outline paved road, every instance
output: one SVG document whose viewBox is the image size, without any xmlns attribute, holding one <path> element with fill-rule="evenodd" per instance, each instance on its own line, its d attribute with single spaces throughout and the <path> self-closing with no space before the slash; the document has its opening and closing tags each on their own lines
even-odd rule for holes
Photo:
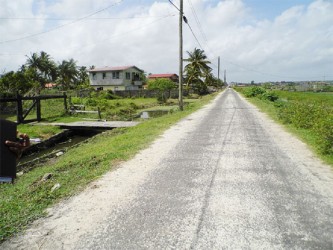
<svg viewBox="0 0 333 250">
<path fill-rule="evenodd" d="M 46 220 L 39 222 L 24 236 L 15 239 L 3 246 L 6 248 L 25 249 L 39 248 L 44 249 L 236 249 L 333 249 L 333 177 L 332 170 L 315 159 L 303 144 L 285 132 L 232 90 L 227 90 L 211 104 L 173 127 L 148 149 L 140 153 L 137 157 L 92 186 L 82 195 L 51 211 L 51 216 Z"/>
</svg>

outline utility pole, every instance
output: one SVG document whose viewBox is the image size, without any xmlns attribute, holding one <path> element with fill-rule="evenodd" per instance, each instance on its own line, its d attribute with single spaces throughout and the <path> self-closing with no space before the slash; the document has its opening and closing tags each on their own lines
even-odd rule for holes
<svg viewBox="0 0 333 250">
<path fill-rule="evenodd" d="M 224 85 L 226 85 L 226 70 L 224 70 Z"/>
<path fill-rule="evenodd" d="M 220 80 L 220 56 L 218 56 L 218 80 Z"/>
<path fill-rule="evenodd" d="M 179 108 L 182 112 L 183 110 L 183 34 L 182 30 L 183 14 L 183 0 L 180 0 L 179 20 Z"/>
</svg>

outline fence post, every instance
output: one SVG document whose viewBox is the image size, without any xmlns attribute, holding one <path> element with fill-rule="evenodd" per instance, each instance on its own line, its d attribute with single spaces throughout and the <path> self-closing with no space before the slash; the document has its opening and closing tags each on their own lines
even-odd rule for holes
<svg viewBox="0 0 333 250">
<path fill-rule="evenodd" d="M 101 116 L 101 112 L 99 106 L 98 109 L 98 114 L 100 121 L 102 119 Z"/>
<path fill-rule="evenodd" d="M 64 108 L 66 112 L 67 110 L 67 96 L 65 92 L 63 93 L 64 99 Z"/>
<path fill-rule="evenodd" d="M 19 124 L 23 122 L 23 114 L 22 99 L 21 95 L 18 92 L 17 94 L 17 98 L 16 96 L 17 100 L 17 123 Z"/>
<path fill-rule="evenodd" d="M 37 111 L 36 109 L 37 117 L 37 121 L 40 122 L 41 120 L 41 100 L 39 96 L 36 98 L 36 105 Z"/>
</svg>

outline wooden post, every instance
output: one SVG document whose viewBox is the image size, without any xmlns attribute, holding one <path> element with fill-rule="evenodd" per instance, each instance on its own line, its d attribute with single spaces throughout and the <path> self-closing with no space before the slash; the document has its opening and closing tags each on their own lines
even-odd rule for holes
<svg viewBox="0 0 333 250">
<path fill-rule="evenodd" d="M 65 111 L 67 111 L 67 96 L 65 92 L 63 94 L 64 95 L 64 109 L 65 109 Z M 69 97 L 70 98 L 70 97 Z M 69 100 L 70 100 L 70 99 Z"/>
<path fill-rule="evenodd" d="M 18 92 L 17 94 L 17 123 L 19 124 L 23 122 L 23 112 L 22 101 L 22 97 Z"/>
<path fill-rule="evenodd" d="M 37 111 L 36 109 L 37 117 L 37 121 L 40 122 L 41 120 L 41 100 L 39 96 L 36 98 L 36 105 Z"/>
<path fill-rule="evenodd" d="M 98 114 L 100 121 L 101 119 L 101 112 L 99 106 L 98 108 Z"/>
</svg>

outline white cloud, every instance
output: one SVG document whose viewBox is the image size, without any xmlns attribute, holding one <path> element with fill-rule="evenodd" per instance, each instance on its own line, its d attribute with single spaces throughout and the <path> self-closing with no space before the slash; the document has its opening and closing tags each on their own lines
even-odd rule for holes
<svg viewBox="0 0 333 250">
<path fill-rule="evenodd" d="M 322 0 L 313 1 L 309 6 L 295 6 L 268 20 L 257 20 L 244 0 L 211 1 L 207 0 L 191 0 L 200 23 L 204 38 L 199 28 L 188 1 L 184 1 L 184 11 L 195 34 L 211 60 L 215 63 L 214 67 L 216 71 L 217 56 L 221 56 L 222 69 L 227 68 L 229 81 L 239 81 L 294 80 L 319 79 L 330 74 L 332 79 L 333 49 L 333 2 Z M 43 19 L 27 20 L 0 19 L 0 73 L 4 70 L 17 70 L 26 60 L 25 55 L 43 50 L 50 54 L 57 61 L 72 58 L 78 61 L 78 65 L 112 66 L 133 64 L 151 73 L 178 72 L 178 14 L 176 9 L 166 1 L 155 1 L 149 5 L 132 4 L 125 1 L 110 8 L 92 17 L 129 17 L 125 19 L 111 19 L 85 20 L 78 22 L 71 20 L 52 21 Z M 110 0 L 85 0 L 57 1 L 43 0 L 1 1 L 0 17 L 42 17 L 75 18 L 86 16 L 110 5 Z M 184 26 L 184 52 L 192 50 L 199 46 L 185 23 Z M 6 41 L 21 38 L 42 32 L 46 33 L 11 42 Z M 114 0 L 113 4 L 120 1 Z M 60 25 L 66 25 L 56 29 Z"/>
</svg>

